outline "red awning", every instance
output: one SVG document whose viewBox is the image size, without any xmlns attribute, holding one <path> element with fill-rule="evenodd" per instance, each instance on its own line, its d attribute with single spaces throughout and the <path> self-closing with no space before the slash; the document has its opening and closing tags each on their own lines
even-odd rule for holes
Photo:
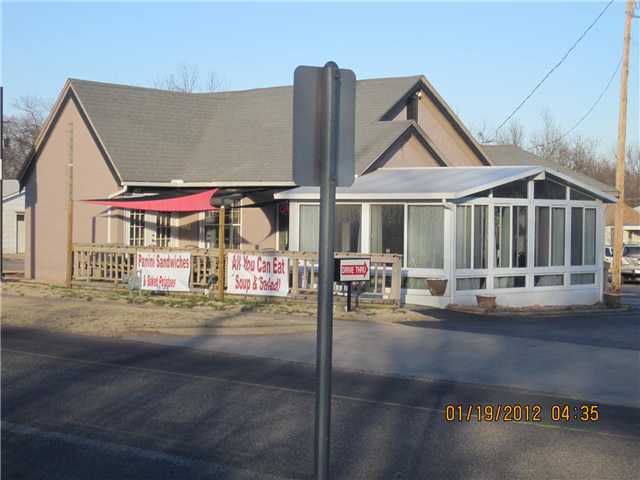
<svg viewBox="0 0 640 480">
<path fill-rule="evenodd" d="M 165 212 L 195 212 L 215 210 L 218 208 L 211 206 L 210 199 L 219 189 L 211 189 L 209 190 L 193 192 L 175 191 L 143 195 L 123 197 L 108 199 L 95 199 L 83 200 L 82 202 L 91 204 L 135 210 L 139 210 Z"/>
</svg>

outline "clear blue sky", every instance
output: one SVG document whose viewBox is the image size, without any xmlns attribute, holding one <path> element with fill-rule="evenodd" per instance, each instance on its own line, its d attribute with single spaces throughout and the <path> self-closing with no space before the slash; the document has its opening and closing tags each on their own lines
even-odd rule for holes
<svg viewBox="0 0 640 480">
<path fill-rule="evenodd" d="M 197 65 L 201 72 L 215 71 L 229 89 L 242 89 L 291 83 L 293 69 L 300 64 L 320 65 L 330 59 L 355 71 L 359 78 L 425 74 L 474 133 L 483 123 L 495 128 L 567 49 L 606 4 L 601 2 L 547 3 L 325 3 L 126 3 L 2 3 L 2 77 L 8 103 L 23 95 L 35 95 L 54 100 L 67 77 L 150 86 L 158 76 L 171 72 L 182 62 Z M 516 118 L 530 131 L 541 127 L 540 112 L 549 109 L 565 129 L 573 125 L 594 101 L 613 72 L 621 55 L 625 4 L 616 1 L 568 59 L 520 112 Z M 602 149 L 608 151 L 615 145 L 620 80 L 618 75 L 602 102 L 576 132 L 600 138 Z M 638 23 L 635 19 L 630 84 L 630 140 L 638 142 Z"/>
</svg>

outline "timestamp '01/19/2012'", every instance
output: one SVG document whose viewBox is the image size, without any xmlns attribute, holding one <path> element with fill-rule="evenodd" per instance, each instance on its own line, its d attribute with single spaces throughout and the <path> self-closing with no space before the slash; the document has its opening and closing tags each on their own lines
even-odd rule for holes
<svg viewBox="0 0 640 480">
<path fill-rule="evenodd" d="M 599 406 L 595 404 L 581 404 L 577 405 L 563 404 L 554 404 L 544 407 L 539 404 L 496 404 L 446 404 L 444 411 L 444 422 L 535 422 L 550 421 L 567 423 L 572 422 L 596 422 L 600 420 Z"/>
</svg>

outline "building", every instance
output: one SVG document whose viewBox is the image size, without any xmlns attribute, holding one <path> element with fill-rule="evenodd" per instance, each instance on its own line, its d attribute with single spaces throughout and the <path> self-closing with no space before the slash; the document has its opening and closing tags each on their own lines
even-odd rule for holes
<svg viewBox="0 0 640 480">
<path fill-rule="evenodd" d="M 20 190 L 18 180 L 3 180 L 3 196 L 2 201 L 3 205 L 2 224 L 2 234 L 3 238 L 2 251 L 3 254 L 23 254 L 25 251 L 25 224 L 24 220 L 25 212 L 25 192 Z"/>
<path fill-rule="evenodd" d="M 623 243 L 627 244 L 632 243 L 640 243 L 640 207 L 633 209 L 625 203 L 623 211 Z M 615 205 L 609 205 L 605 207 L 605 244 L 609 246 L 613 246 L 613 235 L 615 224 Z"/>
<path fill-rule="evenodd" d="M 611 188 L 586 177 L 544 164 L 538 158 L 514 146 L 481 146 L 424 76 L 358 80 L 356 94 L 356 182 L 350 189 L 339 189 L 337 250 L 367 253 L 395 253 L 403 255 L 403 297 L 407 302 L 434 305 L 475 302 L 475 294 L 495 295 L 503 305 L 590 303 L 600 300 L 602 287 L 603 204 L 616 201 Z M 73 163 L 74 242 L 185 247 L 216 247 L 217 211 L 160 213 L 122 208 L 118 201 L 154 194 L 164 198 L 207 189 L 240 194 L 239 207 L 227 211 L 225 238 L 226 247 L 244 249 L 303 250 L 317 248 L 317 191 L 293 186 L 291 166 L 292 124 L 292 87 L 280 87 L 234 92 L 188 94 L 78 80 L 68 80 L 37 143 L 35 153 L 20 174 L 26 189 L 27 250 L 25 276 L 58 283 L 65 276 L 65 249 L 67 164 Z M 446 279 L 446 292 L 434 296 L 430 283 Z M 111 199 L 111 207 L 80 202 L 94 198 Z"/>
</svg>

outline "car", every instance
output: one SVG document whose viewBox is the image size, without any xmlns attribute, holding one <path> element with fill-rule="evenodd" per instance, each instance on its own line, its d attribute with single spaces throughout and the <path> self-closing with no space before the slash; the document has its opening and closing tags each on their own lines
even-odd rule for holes
<svg viewBox="0 0 640 480">
<path fill-rule="evenodd" d="M 604 251 L 604 261 L 609 264 L 609 268 L 613 260 L 613 247 L 609 246 L 605 246 Z"/>
<path fill-rule="evenodd" d="M 635 245 L 625 245 L 623 249 L 621 271 L 623 280 L 636 280 L 640 279 L 640 243 Z"/>
</svg>

